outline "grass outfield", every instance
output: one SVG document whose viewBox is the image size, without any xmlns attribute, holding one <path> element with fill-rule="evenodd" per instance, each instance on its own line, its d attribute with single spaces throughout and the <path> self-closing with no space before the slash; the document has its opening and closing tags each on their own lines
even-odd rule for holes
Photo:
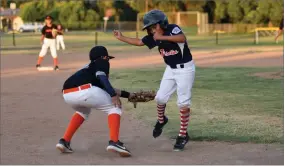
<svg viewBox="0 0 285 166">
<path fill-rule="evenodd" d="M 206 140 L 215 141 L 213 140 L 224 141 L 244 142 L 267 143 L 283 143 L 283 79 L 265 79 L 257 77 L 249 76 L 251 73 L 273 71 L 279 71 L 282 69 L 272 68 L 197 68 L 195 82 L 193 90 L 192 107 L 192 113 L 189 130 L 191 139 L 199 141 Z M 111 77 L 114 86 L 133 91 L 141 89 L 151 89 L 156 90 L 159 86 L 160 80 L 163 74 L 164 68 L 151 68 L 153 69 L 127 70 L 114 71 Z M 171 138 L 177 136 L 180 123 L 179 113 L 176 104 L 176 95 L 174 94 L 169 102 L 167 106 L 166 114 L 170 120 L 166 127 L 165 125 L 164 133 Z M 124 107 L 127 111 L 132 111 L 139 119 L 143 119 L 147 123 L 152 126 L 156 123 L 156 105 L 154 101 L 149 103 L 140 103 L 136 109 L 132 108 L 132 103 L 125 104 Z M 149 131 L 150 137 L 153 131 Z"/>
<path fill-rule="evenodd" d="M 204 35 L 198 36 L 188 32 L 186 33 L 189 45 L 191 49 L 198 49 L 202 50 L 207 49 L 214 49 L 237 48 L 235 47 L 243 48 L 248 47 L 273 46 L 283 46 L 283 40 L 284 39 L 280 38 L 280 43 L 276 44 L 273 36 L 267 37 L 261 37 L 258 45 L 254 44 L 253 34 L 221 34 L 219 38 L 219 43 L 220 44 L 216 45 L 216 39 L 215 35 Z M 12 34 L 4 34 L 1 38 L 1 47 L 3 55 L 15 54 L 21 52 L 21 54 L 38 54 L 41 48 L 40 41 L 40 34 L 30 33 L 21 33 L 16 35 L 16 47 L 13 46 Z M 66 45 L 67 51 L 76 51 L 80 52 L 88 50 L 95 44 L 95 31 L 74 31 L 72 32 L 67 32 L 64 37 L 64 40 Z M 114 38 L 111 32 L 104 33 L 102 32 L 98 32 L 98 44 L 103 45 L 111 49 L 115 49 L 122 52 L 127 49 L 131 51 L 136 46 L 131 46 L 121 42 Z M 131 37 L 136 37 L 136 32 L 123 32 L 124 35 Z M 144 36 L 146 32 L 140 32 L 139 35 L 140 38 Z"/>
</svg>

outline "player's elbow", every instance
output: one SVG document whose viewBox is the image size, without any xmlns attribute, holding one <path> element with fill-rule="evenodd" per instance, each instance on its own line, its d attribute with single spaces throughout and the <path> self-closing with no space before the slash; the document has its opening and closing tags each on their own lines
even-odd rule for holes
<svg viewBox="0 0 285 166">
<path fill-rule="evenodd" d="M 138 46 L 144 46 L 144 42 L 143 44 L 142 40 L 139 39 L 136 44 Z"/>
</svg>

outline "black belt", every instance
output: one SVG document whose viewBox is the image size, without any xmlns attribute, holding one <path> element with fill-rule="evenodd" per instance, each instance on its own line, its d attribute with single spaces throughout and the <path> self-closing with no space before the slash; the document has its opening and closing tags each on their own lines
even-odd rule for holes
<svg viewBox="0 0 285 166">
<path fill-rule="evenodd" d="M 173 66 L 169 66 L 173 69 L 177 69 L 177 65 Z M 181 67 L 179 68 L 184 68 L 184 64 L 177 64 Z"/>
</svg>

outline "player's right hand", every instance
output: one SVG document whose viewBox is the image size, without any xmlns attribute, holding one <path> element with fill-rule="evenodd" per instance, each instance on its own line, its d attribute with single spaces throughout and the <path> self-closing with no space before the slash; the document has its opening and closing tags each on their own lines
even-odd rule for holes
<svg viewBox="0 0 285 166">
<path fill-rule="evenodd" d="M 120 39 L 122 37 L 122 33 L 118 30 L 114 30 L 113 32 L 115 37 L 118 39 Z"/>
<path fill-rule="evenodd" d="M 121 103 L 120 98 L 116 95 L 117 96 L 113 96 L 112 99 L 112 103 L 113 103 L 115 107 L 121 108 Z"/>
</svg>

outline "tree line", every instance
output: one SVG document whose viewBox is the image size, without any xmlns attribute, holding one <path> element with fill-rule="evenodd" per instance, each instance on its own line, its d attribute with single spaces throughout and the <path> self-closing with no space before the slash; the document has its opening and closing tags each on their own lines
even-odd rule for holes
<svg viewBox="0 0 285 166">
<path fill-rule="evenodd" d="M 24 21 L 31 22 L 44 20 L 45 15 L 51 15 L 56 23 L 59 23 L 66 27 L 71 29 L 88 28 L 94 29 L 103 19 L 107 10 L 112 12 L 114 14 L 108 19 L 111 21 L 136 21 L 137 13 L 144 12 L 156 8 L 166 12 L 189 11 L 199 11 L 208 13 L 209 19 L 209 23 L 237 23 L 260 24 L 266 24 L 271 23 L 277 27 L 283 16 L 284 11 L 283 6 L 284 0 L 195 0 L 126 0 L 71 0 L 40 0 L 42 1 L 34 0 L 19 0 L 15 1 L 20 7 L 20 15 Z M 14 0 L 6 0 L 8 4 Z"/>
</svg>

